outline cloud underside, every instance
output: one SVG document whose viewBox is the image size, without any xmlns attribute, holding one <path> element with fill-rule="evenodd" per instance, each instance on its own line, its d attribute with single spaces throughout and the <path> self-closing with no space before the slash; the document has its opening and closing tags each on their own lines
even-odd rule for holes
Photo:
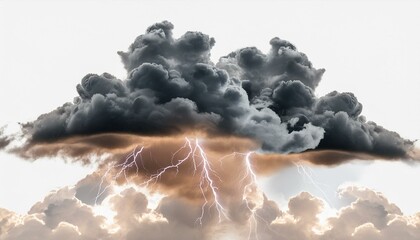
<svg viewBox="0 0 420 240">
<path fill-rule="evenodd" d="M 201 133 L 191 132 L 186 137 L 183 135 L 161 136 L 144 136 L 129 134 L 118 133 L 96 134 L 85 136 L 74 136 L 52 142 L 44 143 L 34 143 L 23 148 L 12 149 L 11 151 L 16 152 L 26 159 L 36 159 L 40 157 L 49 157 L 60 156 L 66 158 L 70 161 L 80 161 L 88 164 L 94 162 L 100 162 L 102 166 L 114 162 L 120 163 L 124 161 L 126 156 L 137 149 L 143 148 L 146 153 L 141 160 L 137 159 L 137 164 L 149 163 L 155 166 L 149 166 L 150 169 L 156 170 L 169 164 L 175 152 L 179 151 L 185 143 L 188 138 L 191 142 L 197 139 L 212 159 L 219 159 L 224 157 L 233 153 L 242 153 L 253 152 L 252 159 L 252 163 L 256 170 L 260 174 L 268 174 L 276 171 L 295 162 L 301 161 L 319 165 L 334 166 L 354 159 L 363 160 L 385 159 L 382 156 L 358 152 L 335 150 L 318 150 L 306 151 L 302 153 L 291 153 L 287 154 L 275 153 L 269 153 L 261 151 L 261 142 L 258 142 L 251 138 L 245 138 L 229 136 L 209 136 Z"/>
<path fill-rule="evenodd" d="M 28 140 L 22 152 L 34 145 L 59 141 L 76 136 L 89 136 L 97 134 L 122 133 L 150 136 L 187 135 L 192 132 L 201 132 L 211 136 L 229 136 L 252 139 L 260 144 L 260 149 L 266 152 L 287 154 L 304 152 L 310 150 L 333 150 L 354 152 L 381 156 L 385 158 L 412 158 L 413 142 L 402 138 L 396 133 L 388 130 L 370 121 L 361 115 L 362 105 L 352 93 L 334 91 L 322 97 L 316 97 L 314 92 L 325 70 L 314 68 L 308 57 L 289 42 L 276 37 L 270 41 L 271 49 L 266 54 L 254 47 L 241 48 L 221 58 L 214 64 L 210 59 L 210 52 L 215 43 L 213 38 L 200 32 L 188 32 L 178 38 L 172 35 L 173 26 L 170 22 L 164 21 L 151 26 L 131 44 L 127 52 L 118 52 L 127 71 L 126 79 L 120 80 L 108 73 L 86 75 L 76 87 L 78 95 L 72 103 L 67 103 L 33 121 L 22 125 L 23 134 Z"/>
<path fill-rule="evenodd" d="M 420 213 L 410 216 L 404 215 L 396 205 L 391 203 L 380 193 L 360 187 L 349 187 L 341 189 L 338 194 L 350 204 L 335 211 L 335 215 L 325 219 L 319 217 L 329 208 L 324 202 L 308 193 L 303 192 L 289 199 L 288 205 L 281 208 L 274 202 L 264 197 L 263 203 L 254 209 L 257 217 L 253 220 L 249 211 L 244 204 L 227 206 L 231 219 L 219 222 L 214 209 L 206 208 L 209 212 L 203 220 L 202 225 L 198 224 L 197 219 L 201 213 L 201 203 L 171 196 L 163 197 L 158 203 L 157 207 L 151 207 L 152 199 L 145 193 L 130 187 L 115 193 L 110 192 L 98 205 L 92 206 L 92 187 L 96 186 L 97 176 L 91 175 L 79 182 L 76 186 L 63 188 L 50 194 L 43 200 L 35 204 L 28 213 L 22 216 L 5 209 L 0 209 L 0 239 L 12 240 L 17 239 L 64 239 L 140 239 L 178 239 L 221 239 L 300 240 L 329 240 L 333 239 L 372 240 L 402 239 L 411 240 L 420 239 Z M 96 210 L 101 207 L 109 209 L 113 214 L 104 216 Z"/>
</svg>

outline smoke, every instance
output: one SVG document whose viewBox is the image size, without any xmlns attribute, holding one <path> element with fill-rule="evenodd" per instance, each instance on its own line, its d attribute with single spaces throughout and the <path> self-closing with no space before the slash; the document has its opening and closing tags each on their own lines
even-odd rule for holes
<svg viewBox="0 0 420 240">
<path fill-rule="evenodd" d="M 91 140 L 97 135 L 116 133 L 121 134 L 134 134 L 144 136 L 175 136 L 186 135 L 192 132 L 200 132 L 211 138 L 217 136 L 229 136 L 250 139 L 259 144 L 263 152 L 286 154 L 305 152 L 309 150 L 328 150 L 354 152 L 345 155 L 356 156 L 360 153 L 389 158 L 410 158 L 413 150 L 413 142 L 402 138 L 396 133 L 388 130 L 366 119 L 361 115 L 362 105 L 352 93 L 340 93 L 335 91 L 319 98 L 315 96 L 314 92 L 325 70 L 314 68 L 308 57 L 289 42 L 276 37 L 270 41 L 271 50 L 266 54 L 254 47 L 242 48 L 220 58 L 219 62 L 215 64 L 210 61 L 210 52 L 215 43 L 214 38 L 199 32 L 188 32 L 178 38 L 174 37 L 172 33 L 174 26 L 168 20 L 150 26 L 145 33 L 137 37 L 126 52 L 118 52 L 127 71 L 127 79 L 121 80 L 108 73 L 86 75 L 76 87 L 78 95 L 72 103 L 66 103 L 51 112 L 41 115 L 35 121 L 22 124 L 22 129 L 27 139 L 26 146 L 17 151 L 24 155 L 33 157 L 63 153 L 62 147 L 52 150 L 50 143 L 66 143 L 72 139 L 87 138 Z M 86 147 L 73 150 L 69 149 L 64 152 L 73 157 L 103 151 Z M 132 145 L 132 141 L 120 138 L 114 144 L 112 139 L 106 140 L 109 145 L 118 144 L 123 150 Z M 342 160 L 338 159 L 327 161 L 330 165 Z"/>
</svg>

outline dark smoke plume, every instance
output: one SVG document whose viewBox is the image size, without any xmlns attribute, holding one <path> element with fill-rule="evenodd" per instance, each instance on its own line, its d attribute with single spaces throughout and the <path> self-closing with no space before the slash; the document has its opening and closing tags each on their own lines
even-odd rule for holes
<svg viewBox="0 0 420 240">
<path fill-rule="evenodd" d="M 210 61 L 210 51 L 215 43 L 214 39 L 200 32 L 188 32 L 178 38 L 172 35 L 173 24 L 167 21 L 151 25 L 142 36 L 137 37 L 126 52 L 118 52 L 128 73 L 126 79 L 121 80 L 108 73 L 86 75 L 76 87 L 78 94 L 73 103 L 67 103 L 48 113 L 41 115 L 37 120 L 21 125 L 28 138 L 27 146 L 54 142 L 71 137 L 108 133 L 127 133 L 150 136 L 180 135 L 193 132 L 203 132 L 208 136 L 234 136 L 252 139 L 260 144 L 262 150 L 275 153 L 297 153 L 315 149 L 346 151 L 376 155 L 388 158 L 409 158 L 413 147 L 413 142 L 402 138 L 397 134 L 365 119 L 361 114 L 362 105 L 352 93 L 340 93 L 335 91 L 317 99 L 314 92 L 325 70 L 314 68 L 308 57 L 289 42 L 276 37 L 270 41 L 271 50 L 266 54 L 254 47 L 243 48 L 222 57 L 216 65 Z"/>
</svg>

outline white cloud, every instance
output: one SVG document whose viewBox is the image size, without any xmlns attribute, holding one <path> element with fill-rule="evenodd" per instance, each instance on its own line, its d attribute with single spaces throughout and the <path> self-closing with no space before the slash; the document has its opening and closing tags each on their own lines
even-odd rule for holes
<svg viewBox="0 0 420 240">
<path fill-rule="evenodd" d="M 403 215 L 398 206 L 388 201 L 384 195 L 366 188 L 354 186 L 349 186 L 340 190 L 340 195 L 351 203 L 337 211 L 334 217 L 330 217 L 325 221 L 321 221 L 319 217 L 323 212 L 331 210 L 324 201 L 306 192 L 301 193 L 289 199 L 287 208 L 283 211 L 279 210 L 278 204 L 264 197 L 264 203 L 255 210 L 255 219 L 249 214 L 236 215 L 236 219 L 219 222 L 212 211 L 207 212 L 202 226 L 195 221 L 201 214 L 201 204 L 181 197 L 170 196 L 164 197 L 156 208 L 150 208 L 147 194 L 141 192 L 132 187 L 127 188 L 118 193 L 109 193 L 99 206 L 110 208 L 114 213 L 112 221 L 107 221 L 106 217 L 94 211 L 95 206 L 80 201 L 76 196 L 77 189 L 82 186 L 83 181 L 74 187 L 68 187 L 52 192 L 41 201 L 36 203 L 26 215 L 19 215 L 5 209 L 0 209 L 0 240 L 28 239 L 136 239 L 140 236 L 144 239 L 238 239 L 283 240 L 306 239 L 317 240 L 348 239 L 357 240 L 376 239 L 389 240 L 398 238 L 408 240 L 420 239 L 420 213 L 411 216 Z M 228 210 L 233 212 L 234 206 L 230 206 Z"/>
</svg>

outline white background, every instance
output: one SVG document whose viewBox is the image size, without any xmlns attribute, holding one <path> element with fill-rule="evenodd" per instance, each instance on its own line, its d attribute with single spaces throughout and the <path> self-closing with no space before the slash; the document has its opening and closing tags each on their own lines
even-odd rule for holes
<svg viewBox="0 0 420 240">
<path fill-rule="evenodd" d="M 212 59 L 216 62 L 219 57 L 239 48 L 249 46 L 256 46 L 265 52 L 269 49 L 269 40 L 275 36 L 288 40 L 297 46 L 298 50 L 307 54 L 316 68 L 327 68 L 316 94 L 321 96 L 333 90 L 353 92 L 364 106 L 363 115 L 388 129 L 396 131 L 406 138 L 413 139 L 420 138 L 420 81 L 419 77 L 420 55 L 420 20 L 418 13 L 420 2 L 410 1 L 352 1 L 177 1 L 99 1 L 0 1 L 0 125 L 31 121 L 41 114 L 48 112 L 76 96 L 75 85 L 88 73 L 108 72 L 124 80 L 125 72 L 116 51 L 127 49 L 130 43 L 150 25 L 166 19 L 175 25 L 174 34 L 176 38 L 189 30 L 201 31 L 215 38 L 216 44 L 212 52 Z M 61 159 L 44 159 L 31 163 L 5 153 L 0 153 L 0 207 L 23 213 L 33 204 L 54 188 L 74 183 L 94 168 L 85 166 L 66 164 Z M 379 190 L 409 213 L 419 211 L 420 194 L 418 190 L 420 168 L 416 165 L 393 162 L 368 163 L 353 163 L 334 168 L 314 168 L 314 177 L 318 182 L 329 183 L 325 191 L 329 197 L 333 197 L 337 186 L 350 181 Z M 320 191 L 294 169 L 289 170 L 262 181 L 263 188 L 280 200 L 305 189 L 322 198 Z"/>
</svg>

